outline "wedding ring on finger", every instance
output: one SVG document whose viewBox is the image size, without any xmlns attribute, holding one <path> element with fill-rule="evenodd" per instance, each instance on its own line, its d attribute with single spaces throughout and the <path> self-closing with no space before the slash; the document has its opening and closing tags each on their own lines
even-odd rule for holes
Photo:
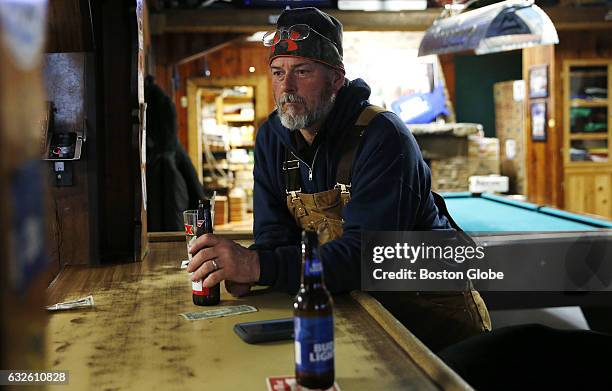
<svg viewBox="0 0 612 391">
<path fill-rule="evenodd" d="M 214 260 L 211 261 L 214 268 L 214 272 L 215 271 L 219 270 L 219 267 L 216 261 L 217 260 L 212 259 Z"/>
</svg>

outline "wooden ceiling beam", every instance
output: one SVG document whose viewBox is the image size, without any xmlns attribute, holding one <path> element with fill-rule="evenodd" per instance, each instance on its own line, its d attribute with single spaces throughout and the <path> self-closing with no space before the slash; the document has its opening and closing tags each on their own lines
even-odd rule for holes
<svg viewBox="0 0 612 391">
<path fill-rule="evenodd" d="M 155 22 L 157 33 L 170 32 L 232 32 L 251 33 L 270 30 L 275 23 L 280 11 L 274 10 L 257 9 L 248 11 L 226 10 L 173 10 L 151 16 L 156 18 Z M 380 31 L 392 31 L 396 30 L 413 31 L 422 31 L 429 27 L 433 21 L 439 14 L 439 10 L 412 11 L 400 12 L 370 12 L 366 13 L 358 11 L 338 11 L 330 10 L 330 14 L 338 18 L 343 23 L 345 31 L 357 30 Z"/>
<path fill-rule="evenodd" d="M 252 33 L 271 29 L 280 13 L 280 10 L 255 9 L 251 10 L 226 10 L 196 9 L 194 10 L 169 10 L 162 14 L 151 15 L 152 23 L 155 27 L 153 33 L 161 34 L 169 32 L 213 32 Z M 429 27 L 440 13 L 440 9 L 429 9 L 421 11 L 387 12 L 372 12 L 328 10 L 330 14 L 338 18 L 343 23 L 345 31 L 424 31 Z M 559 30 L 596 29 L 612 29 L 612 22 L 610 12 L 607 7 L 585 7 L 581 8 L 567 7 L 546 7 L 545 11 Z"/>
</svg>

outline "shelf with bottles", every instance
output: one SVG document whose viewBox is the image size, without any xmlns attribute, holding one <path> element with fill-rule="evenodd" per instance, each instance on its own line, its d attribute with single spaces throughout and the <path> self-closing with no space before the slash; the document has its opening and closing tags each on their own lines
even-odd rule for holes
<svg viewBox="0 0 612 391">
<path fill-rule="evenodd" d="M 212 171 L 216 170 L 221 173 L 221 172 L 230 171 L 235 172 L 244 171 L 252 173 L 254 166 L 253 150 L 241 149 L 230 149 L 227 153 L 217 156 L 204 154 L 202 168 L 206 171 Z"/>
<path fill-rule="evenodd" d="M 204 181 L 204 186 L 206 190 L 216 190 L 218 195 L 225 196 L 224 215 L 223 222 L 218 223 L 222 223 L 248 221 L 252 219 L 253 202 L 252 198 L 254 181 L 252 170 L 228 171 L 220 175 L 218 170 L 214 168 L 210 173 L 205 172 Z"/>
<path fill-rule="evenodd" d="M 241 123 L 253 123 L 255 120 L 255 112 L 254 91 L 253 87 L 245 86 L 236 86 L 232 88 L 224 88 L 221 94 L 216 97 L 215 101 L 217 122 L 220 124 Z"/>
<path fill-rule="evenodd" d="M 235 170 L 252 170 L 254 165 L 254 155 L 253 150 L 241 149 L 233 149 L 229 151 L 227 157 L 230 168 L 234 166 Z"/>
<path fill-rule="evenodd" d="M 222 93 L 223 98 L 228 101 L 241 101 L 248 100 L 252 101 L 254 98 L 254 88 L 251 86 L 235 86 L 223 88 Z"/>
<path fill-rule="evenodd" d="M 227 133 L 227 125 L 219 125 L 214 118 L 204 118 L 202 122 L 202 149 L 204 153 L 213 152 L 225 152 L 229 150 L 229 145 Z"/>
<path fill-rule="evenodd" d="M 212 171 L 216 169 L 223 170 L 229 170 L 230 166 L 224 158 L 222 163 L 218 159 L 216 163 L 205 162 L 203 164 L 203 169 L 206 171 Z"/>
<path fill-rule="evenodd" d="M 208 149 L 216 151 L 228 151 L 232 149 L 241 148 L 251 149 L 254 148 L 254 135 L 255 131 L 254 126 L 250 125 L 237 126 L 219 125 L 213 119 L 204 121 L 202 138 L 203 146 L 203 151 Z"/>
<path fill-rule="evenodd" d="M 203 167 L 204 171 L 212 171 L 216 169 L 220 170 L 239 171 L 243 171 L 252 172 L 253 168 L 253 163 L 227 163 L 227 161 L 220 162 L 218 159 L 217 162 L 213 164 L 214 163 L 204 162 Z"/>
<path fill-rule="evenodd" d="M 206 173 L 203 177 L 203 185 L 205 190 L 215 190 L 222 193 L 227 192 L 227 190 L 231 185 L 231 181 L 226 177 L 222 176 L 206 175 Z"/>
<path fill-rule="evenodd" d="M 227 124 L 219 123 L 216 119 L 210 118 L 204 118 L 202 122 L 203 142 L 203 150 L 206 151 L 207 149 L 228 151 L 239 148 L 248 149 L 254 148 L 255 128 L 252 123 L 240 124 L 233 123 Z"/>
<path fill-rule="evenodd" d="M 247 114 L 225 114 L 221 117 L 223 122 L 235 124 L 236 123 L 252 123 L 254 120 L 254 111 L 253 113 Z"/>
<path fill-rule="evenodd" d="M 253 125 L 245 125 L 241 126 L 228 126 L 229 136 L 229 144 L 231 149 L 243 149 L 245 148 L 250 149 L 254 148 L 254 141 L 255 129 Z"/>
<path fill-rule="evenodd" d="M 205 187 L 217 190 L 222 194 L 229 195 L 233 191 L 233 197 L 230 197 L 230 216 L 236 216 L 237 210 L 246 211 L 252 210 L 252 189 L 253 153 L 255 137 L 255 109 L 254 88 L 246 86 L 236 86 L 212 89 L 203 95 L 202 108 L 200 112 L 200 129 L 202 133 L 202 167 Z M 246 196 L 237 197 L 238 193 Z M 241 201 L 238 205 L 237 201 L 238 197 Z"/>
</svg>

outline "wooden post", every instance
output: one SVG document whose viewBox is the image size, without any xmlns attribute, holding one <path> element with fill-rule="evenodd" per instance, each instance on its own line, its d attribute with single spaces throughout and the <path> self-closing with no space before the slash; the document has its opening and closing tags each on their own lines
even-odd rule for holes
<svg viewBox="0 0 612 391">
<path fill-rule="evenodd" d="M 44 309 L 45 289 L 49 281 L 49 259 L 46 252 L 45 196 L 47 192 L 45 174 L 40 160 L 42 151 L 42 131 L 46 109 L 41 70 L 45 38 L 46 0 L 16 2 L 0 7 L 0 218 L 0 309 L 2 320 L 0 327 L 0 368 L 5 369 L 42 369 L 44 364 L 44 326 L 46 322 L 46 313 Z"/>
</svg>

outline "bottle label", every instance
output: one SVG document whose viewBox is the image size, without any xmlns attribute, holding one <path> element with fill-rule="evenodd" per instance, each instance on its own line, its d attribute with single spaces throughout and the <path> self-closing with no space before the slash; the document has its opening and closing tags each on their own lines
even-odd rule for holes
<svg viewBox="0 0 612 391">
<path fill-rule="evenodd" d="M 320 277 L 322 273 L 322 263 L 319 259 L 315 258 L 306 261 L 305 270 L 305 276 L 310 277 Z"/>
<path fill-rule="evenodd" d="M 321 374 L 333 370 L 334 366 L 333 316 L 329 315 L 324 317 L 310 318 L 295 316 L 294 321 L 296 370 L 302 372 Z"/>
<path fill-rule="evenodd" d="M 207 296 L 209 293 L 209 288 L 203 287 L 203 280 L 199 280 L 197 281 L 192 281 L 192 293 L 199 296 Z"/>
</svg>

